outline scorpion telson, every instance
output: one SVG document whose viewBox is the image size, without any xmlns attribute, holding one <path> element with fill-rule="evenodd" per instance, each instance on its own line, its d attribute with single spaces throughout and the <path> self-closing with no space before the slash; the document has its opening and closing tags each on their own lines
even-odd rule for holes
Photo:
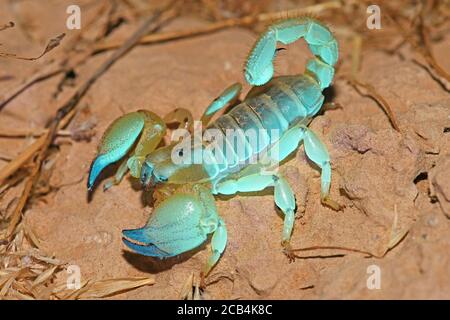
<svg viewBox="0 0 450 320">
<path fill-rule="evenodd" d="M 329 198 L 331 175 L 330 159 L 326 147 L 308 127 L 309 122 L 319 112 L 324 100 L 322 90 L 330 85 L 334 76 L 334 66 L 338 59 L 338 43 L 328 28 L 310 16 L 282 20 L 271 25 L 262 33 L 249 53 L 245 66 L 245 79 L 253 87 L 242 102 L 235 104 L 243 86 L 234 83 L 209 105 L 201 118 L 201 122 L 205 127 L 204 134 L 214 132 L 214 138 L 207 143 L 191 144 L 183 149 L 183 155 L 179 153 L 178 141 L 164 147 L 156 148 L 166 133 L 166 122 L 178 122 L 181 128 L 193 129 L 192 116 L 188 110 L 178 108 L 162 118 L 146 109 L 127 114 L 114 121 L 105 132 L 90 171 L 87 188 L 91 189 L 101 170 L 113 162 L 122 161 L 114 178 L 104 186 L 108 188 L 120 182 L 125 173 L 129 170 L 132 177 L 139 178 L 144 187 L 154 186 L 159 195 L 153 212 L 146 225 L 139 229 L 123 231 L 124 243 L 131 249 L 139 254 L 161 258 L 172 257 L 200 246 L 212 232 L 211 253 L 202 273 L 206 276 L 219 259 L 227 244 L 227 230 L 224 222 L 217 212 L 214 195 L 231 195 L 240 192 L 255 192 L 270 187 L 274 189 L 274 201 L 284 215 L 284 224 L 281 241 L 286 253 L 292 258 L 289 244 L 294 224 L 296 204 L 294 194 L 285 177 L 272 168 L 273 163 L 279 163 L 297 150 L 302 141 L 308 158 L 321 168 L 321 202 L 336 210 L 341 207 Z M 305 74 L 273 77 L 274 70 L 273 61 L 278 51 L 277 44 L 288 45 L 304 37 L 314 56 L 307 62 Z M 188 154 L 201 155 L 204 162 L 174 161 L 173 154 L 180 156 Z M 211 123 L 212 115 L 230 105 L 229 110 Z M 258 139 L 249 139 L 248 131 L 259 132 Z"/>
</svg>

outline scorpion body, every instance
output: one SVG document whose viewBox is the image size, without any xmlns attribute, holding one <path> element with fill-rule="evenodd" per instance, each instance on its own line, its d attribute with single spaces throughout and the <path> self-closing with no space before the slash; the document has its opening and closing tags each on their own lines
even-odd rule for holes
<svg viewBox="0 0 450 320">
<path fill-rule="evenodd" d="M 163 147 L 157 148 L 166 131 L 165 123 L 175 121 L 192 131 L 192 117 L 189 111 L 179 108 L 162 118 L 149 111 L 141 110 L 125 115 L 113 122 L 104 134 L 98 153 L 92 164 L 88 181 L 88 189 L 92 188 L 102 168 L 129 155 L 127 160 L 122 162 L 114 179 L 105 186 L 109 187 L 119 182 L 128 169 L 133 177 L 140 178 L 143 187 L 154 186 L 158 195 L 154 211 L 147 224 L 142 228 L 123 231 L 124 243 L 135 252 L 159 258 L 171 257 L 198 247 L 212 232 L 211 245 L 211 254 L 202 274 L 206 276 L 219 259 L 226 246 L 227 234 L 224 220 L 218 215 L 213 195 L 260 191 L 273 186 L 275 202 L 284 214 L 282 241 L 285 251 L 291 259 L 289 242 L 295 219 L 295 196 L 286 179 L 278 171 L 262 172 L 285 159 L 303 142 L 307 156 L 321 168 L 321 201 L 336 210 L 340 205 L 328 198 L 331 179 L 330 159 L 326 147 L 307 126 L 320 109 L 324 100 L 322 90 L 331 84 L 334 74 L 334 66 L 338 58 L 338 45 L 330 30 L 318 21 L 309 17 L 301 17 L 279 21 L 270 26 L 259 38 L 250 52 L 245 67 L 245 77 L 248 83 L 254 86 L 240 104 L 232 105 L 242 89 L 241 84 L 233 84 L 211 103 L 201 118 L 202 124 L 208 125 L 203 134 L 215 137 L 199 144 L 190 138 Z M 314 55 L 307 63 L 305 74 L 273 77 L 273 61 L 278 51 L 276 43 L 291 44 L 301 38 L 305 39 Z M 212 116 L 228 105 L 232 106 L 230 110 L 210 123 Z M 199 163 L 192 161 L 192 155 L 198 154 L 210 160 Z M 258 132 L 257 139 L 249 139 L 248 131 Z M 184 159 L 180 161 L 174 161 L 174 154 Z"/>
<path fill-rule="evenodd" d="M 227 131 L 236 133 L 241 140 L 245 152 L 228 155 L 226 151 L 233 153 L 234 149 L 226 148 L 223 157 L 219 155 L 218 164 L 223 158 L 230 159 L 236 158 L 236 162 L 244 165 L 234 167 L 224 166 L 221 170 L 221 177 L 240 170 L 246 165 L 246 160 L 261 154 L 277 141 L 290 128 L 297 125 L 307 125 L 309 120 L 320 108 L 324 98 L 318 85 L 312 77 L 300 75 L 301 76 L 292 76 L 278 77 L 265 86 L 264 91 L 252 97 L 248 98 L 208 126 L 207 130 L 216 129 L 219 134 L 223 133 L 223 139 L 228 146 L 234 144 L 230 139 L 234 135 L 226 135 Z M 259 139 L 247 139 L 248 133 L 254 131 L 260 133 Z"/>
</svg>

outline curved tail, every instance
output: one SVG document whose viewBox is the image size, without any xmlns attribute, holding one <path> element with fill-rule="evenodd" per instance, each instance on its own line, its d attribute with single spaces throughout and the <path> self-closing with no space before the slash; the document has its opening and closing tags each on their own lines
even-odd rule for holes
<svg viewBox="0 0 450 320">
<path fill-rule="evenodd" d="M 336 40 L 330 30 L 320 22 L 310 17 L 300 17 L 282 20 L 271 25 L 266 31 L 261 34 L 248 56 L 245 67 L 245 78 L 249 84 L 257 86 L 267 83 L 273 76 L 274 70 L 273 61 L 277 52 L 277 42 L 287 45 L 296 41 L 303 37 L 307 43 L 311 51 L 315 57 L 307 61 L 306 72 L 315 78 L 322 89 L 329 87 L 334 76 L 334 66 L 338 59 L 338 45 Z"/>
</svg>

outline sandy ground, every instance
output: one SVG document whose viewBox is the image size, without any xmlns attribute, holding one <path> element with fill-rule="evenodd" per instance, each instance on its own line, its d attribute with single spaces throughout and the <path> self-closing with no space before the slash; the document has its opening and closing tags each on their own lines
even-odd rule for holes
<svg viewBox="0 0 450 320">
<path fill-rule="evenodd" d="M 373 85 L 392 107 L 402 132 L 393 129 L 386 115 L 375 101 L 361 95 L 342 78 L 337 78 L 332 89 L 326 92 L 328 100 L 339 104 L 343 108 L 328 110 L 314 119 L 310 127 L 321 137 L 329 149 L 332 161 L 332 197 L 346 207 L 342 211 L 336 212 L 320 204 L 320 173 L 305 157 L 303 147 L 282 168 L 296 193 L 298 212 L 291 244 L 296 249 L 314 246 L 352 248 L 366 253 L 327 249 L 297 252 L 301 257 L 290 263 L 279 246 L 283 220 L 275 207 L 270 192 L 217 199 L 218 208 L 227 225 L 229 242 L 226 250 L 210 277 L 212 283 L 206 289 L 204 297 L 218 299 L 259 298 L 270 299 L 355 298 L 359 299 L 414 298 L 450 298 L 450 95 L 423 67 L 411 61 L 412 51 L 406 44 L 394 55 L 375 49 L 365 50 L 359 78 Z M 242 68 L 245 57 L 255 38 L 255 32 L 236 27 L 209 35 L 148 46 L 139 46 L 113 66 L 91 89 L 81 103 L 87 107 L 85 112 L 78 114 L 69 127 L 73 129 L 88 121 L 95 123 L 96 134 L 89 142 L 58 138 L 59 151 L 50 158 L 54 165 L 50 181 L 52 185 L 65 185 L 27 207 L 25 219 L 41 241 L 44 249 L 63 261 L 80 266 L 83 279 L 104 279 L 154 274 L 155 284 L 117 295 L 112 298 L 155 299 L 176 299 L 190 272 L 200 270 L 208 254 L 208 244 L 186 254 L 163 261 L 137 255 L 127 250 L 121 240 L 121 230 L 142 226 L 152 212 L 136 183 L 126 178 L 120 185 L 104 192 L 98 187 L 90 200 L 87 196 L 86 183 L 87 173 L 101 135 L 110 122 L 125 112 L 146 108 L 162 115 L 176 107 L 188 108 L 197 118 L 222 89 L 236 81 L 244 83 Z M 62 78 L 56 77 L 35 85 L 8 104 L 0 116 L 1 131 L 42 128 L 54 113 L 56 105 L 111 55 L 110 51 L 95 56 L 77 68 L 73 86 L 66 86 L 55 99 L 55 89 Z M 2 31 L 0 42 L 12 52 L 30 52 L 29 43 L 33 40 L 35 53 L 48 38 L 59 33 L 65 17 L 66 1 L 48 1 L 48 5 L 33 5 L 33 1 L 22 1 L 12 8 L 3 0 L 0 4 L 0 21 L 12 21 L 11 15 L 31 16 L 32 34 L 16 31 Z M 4 96 L 34 72 L 38 63 L 0 59 L 0 76 L 13 74 L 11 79 L 0 82 L 0 97 Z M 303 44 L 296 44 L 278 55 L 277 74 L 301 73 L 309 53 Z M 30 143 L 30 139 L 0 139 L 1 156 L 13 158 Z M 450 33 L 432 46 L 436 56 L 446 70 L 450 70 Z M 350 69 L 351 42 L 337 32 L 341 46 L 340 73 Z M 176 30 L 207 24 L 194 17 L 181 17 L 171 23 L 165 30 Z M 378 266 L 381 273 L 381 288 L 373 291 L 367 288 L 368 266 Z M 137 25 L 124 25 L 112 36 L 122 40 Z M 3 210 L 20 189 L 20 184 L 0 202 Z M 57 278 L 63 281 L 66 274 L 62 271 Z M 35 18 L 38 12 L 48 17 Z M 0 168 L 9 161 L 0 160 Z"/>
</svg>

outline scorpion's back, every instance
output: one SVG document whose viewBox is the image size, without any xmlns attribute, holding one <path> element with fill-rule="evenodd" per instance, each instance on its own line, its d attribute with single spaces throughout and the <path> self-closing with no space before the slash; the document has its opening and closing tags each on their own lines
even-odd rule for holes
<svg viewBox="0 0 450 320">
<path fill-rule="evenodd" d="M 324 99 L 319 85 L 313 77 L 307 74 L 305 75 L 277 77 L 262 87 L 254 87 L 243 102 L 236 106 L 213 122 L 207 129 L 214 129 L 214 135 L 219 135 L 223 142 L 223 148 L 215 148 L 214 152 L 222 174 L 240 170 L 272 145 L 291 127 L 303 121 L 306 125 L 309 120 L 320 108 Z"/>
</svg>

